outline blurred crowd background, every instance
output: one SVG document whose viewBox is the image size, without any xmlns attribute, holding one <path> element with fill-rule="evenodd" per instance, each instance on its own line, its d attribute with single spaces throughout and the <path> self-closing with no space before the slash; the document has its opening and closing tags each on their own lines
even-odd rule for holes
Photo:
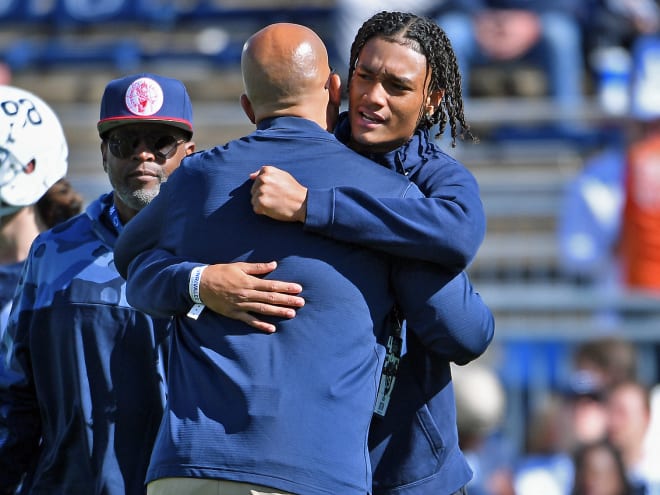
<svg viewBox="0 0 660 495">
<path fill-rule="evenodd" d="M 198 149 L 223 143 L 252 130 L 238 103 L 241 87 L 239 65 L 242 42 L 257 29 L 275 21 L 299 22 L 317 30 L 328 46 L 335 66 L 345 80 L 349 46 L 360 24 L 377 10 L 403 10 L 434 17 L 450 36 L 462 71 L 467 118 L 481 142 L 438 140 L 443 149 L 463 162 L 478 178 L 488 219 L 487 238 L 468 272 L 496 316 L 496 337 L 488 353 L 472 365 L 454 368 L 461 447 L 469 453 L 475 472 L 471 495 L 611 495 L 660 493 L 660 169 L 660 6 L 655 0 L 493 1 L 411 0 L 406 2 L 355 0 L 0 0 L 0 80 L 32 91 L 51 103 L 61 118 L 70 146 L 70 180 L 88 202 L 109 187 L 98 160 L 99 139 L 95 128 L 101 94 L 107 81 L 130 72 L 152 71 L 184 80 L 193 100 Z"/>
</svg>

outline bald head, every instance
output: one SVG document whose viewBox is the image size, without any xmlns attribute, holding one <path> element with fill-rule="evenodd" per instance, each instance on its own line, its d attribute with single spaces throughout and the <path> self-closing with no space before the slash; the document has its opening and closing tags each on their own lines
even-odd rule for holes
<svg viewBox="0 0 660 495">
<path fill-rule="evenodd" d="M 241 62 L 242 73 L 246 96 L 249 101 L 256 122 L 267 117 L 279 115 L 293 115 L 317 120 L 320 116 L 325 119 L 329 99 L 328 88 L 330 70 L 327 51 L 323 42 L 314 31 L 301 25 L 286 23 L 278 23 L 267 26 L 250 37 L 244 45 Z"/>
</svg>

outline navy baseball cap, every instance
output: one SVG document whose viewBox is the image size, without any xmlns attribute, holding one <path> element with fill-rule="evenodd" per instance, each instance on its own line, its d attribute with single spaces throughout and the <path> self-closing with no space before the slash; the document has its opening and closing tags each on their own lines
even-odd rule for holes
<svg viewBox="0 0 660 495">
<path fill-rule="evenodd" d="M 192 104 L 184 84 L 179 80 L 149 73 L 142 73 L 127 76 L 119 79 L 113 80 L 106 86 L 101 102 L 100 117 L 97 127 L 100 136 L 115 128 L 125 125 L 141 122 L 149 122 L 167 124 L 185 130 L 192 135 L 193 131 L 192 122 Z"/>
</svg>

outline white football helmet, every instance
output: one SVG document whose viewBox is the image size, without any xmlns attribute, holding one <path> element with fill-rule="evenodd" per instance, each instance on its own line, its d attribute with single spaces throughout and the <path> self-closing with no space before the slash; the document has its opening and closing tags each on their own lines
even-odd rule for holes
<svg viewBox="0 0 660 495">
<path fill-rule="evenodd" d="M 55 113 L 42 99 L 27 91 L 12 86 L 0 85 L 0 217 L 24 207 L 36 203 L 56 181 L 64 177 L 67 171 L 68 146 L 62 127 Z"/>
</svg>

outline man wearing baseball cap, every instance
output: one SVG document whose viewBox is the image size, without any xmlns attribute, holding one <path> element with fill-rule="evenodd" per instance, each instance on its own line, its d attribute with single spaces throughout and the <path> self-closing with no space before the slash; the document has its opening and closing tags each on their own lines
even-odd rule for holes
<svg viewBox="0 0 660 495">
<path fill-rule="evenodd" d="M 21 493 L 49 493 L 123 495 L 143 494 L 145 473 L 162 414 L 165 397 L 163 353 L 170 319 L 156 320 L 130 307 L 125 298 L 125 282 L 115 270 L 113 248 L 122 227 L 158 194 L 162 184 L 186 156 L 194 151 L 191 101 L 182 82 L 154 74 L 137 74 L 111 81 L 104 91 L 98 125 L 103 166 L 113 190 L 92 202 L 84 213 L 37 237 L 30 250 L 7 327 L 0 372 L 0 493 L 11 493 L 22 482 Z"/>
</svg>

